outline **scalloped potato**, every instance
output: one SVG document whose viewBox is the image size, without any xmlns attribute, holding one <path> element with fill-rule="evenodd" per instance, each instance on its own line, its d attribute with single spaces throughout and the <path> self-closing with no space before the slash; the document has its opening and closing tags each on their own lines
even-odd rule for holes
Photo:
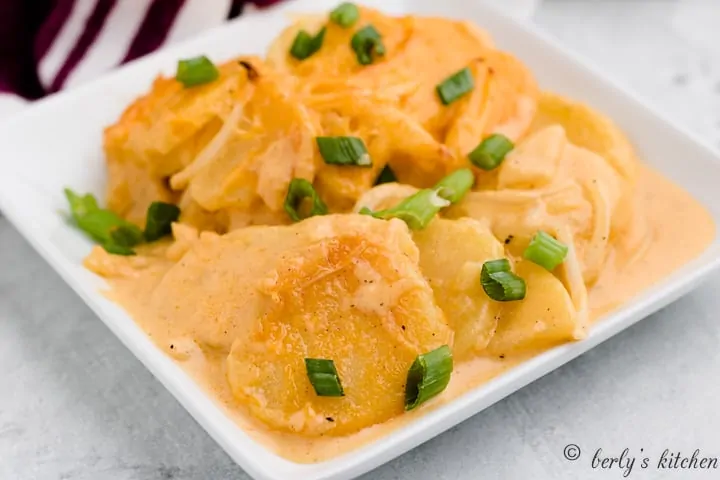
<svg viewBox="0 0 720 480">
<path fill-rule="evenodd" d="M 300 16 L 278 36 L 264 58 L 242 57 L 223 63 L 198 80 L 159 77 L 104 133 L 104 147 L 108 173 L 106 209 L 91 196 L 65 190 L 74 223 L 98 244 L 85 259 L 84 266 L 109 281 L 108 296 L 126 308 L 155 343 L 197 381 L 242 429 L 289 459 L 301 462 L 321 461 L 351 450 L 472 389 L 544 350 L 586 337 L 593 322 L 698 255 L 711 242 L 715 230 L 708 213 L 684 191 L 641 164 L 625 134 L 599 111 L 552 92 L 540 92 L 532 72 L 513 54 L 498 50 L 486 32 L 464 21 L 386 14 L 359 6 L 359 20 L 344 25 L 332 15 Z"/>
<path fill-rule="evenodd" d="M 192 161 L 219 131 L 223 121 L 231 113 L 235 101 L 242 98 L 247 80 L 246 71 L 234 60 L 219 67 L 220 76 L 217 82 L 190 90 L 184 88 L 175 79 L 158 77 L 153 84 L 151 91 L 138 99 L 125 110 L 116 124 L 106 128 L 104 136 L 104 148 L 109 171 L 107 201 L 110 208 L 137 223 L 143 223 L 148 205 L 154 200 L 170 201 L 174 198 L 173 193 L 166 183 L 167 177 L 179 171 Z"/>
<path fill-rule="evenodd" d="M 344 217 L 333 219 L 338 234 L 281 255 L 277 267 L 259 279 L 258 295 L 265 305 L 248 331 L 236 336 L 228 361 L 228 380 L 236 398 L 245 403 L 258 418 L 279 429 L 311 435 L 324 433 L 345 434 L 386 420 L 401 413 L 404 408 L 404 388 L 408 368 L 417 355 L 452 342 L 452 334 L 442 314 L 433 301 L 432 291 L 418 268 L 416 250 L 403 225 L 366 218 L 352 219 L 363 224 L 363 230 L 375 230 L 371 235 L 344 228 Z M 309 383 L 302 358 L 334 358 L 345 394 L 342 400 L 318 397 Z M 312 223 L 329 223 L 332 217 Z"/>
<path fill-rule="evenodd" d="M 201 348 L 227 357 L 227 379 L 237 399 L 247 405 L 255 416 L 274 428 L 311 435 L 348 433 L 383 421 L 404 411 L 404 386 L 407 370 L 417 355 L 452 342 L 452 333 L 418 264 L 418 251 L 405 225 L 396 219 L 388 222 L 358 215 L 316 217 L 292 226 L 244 228 L 223 236 L 205 233 L 198 238 L 187 231 L 175 231 L 184 241 L 184 252 L 159 280 L 149 297 L 148 306 L 158 321 L 153 334 L 176 346 L 193 342 Z M 316 397 L 308 380 L 302 358 L 335 358 L 346 395 L 343 401 Z M 101 250 L 88 265 L 106 276 L 110 271 Z M 119 263 L 114 271 L 120 276 L 133 266 Z"/>
<path fill-rule="evenodd" d="M 529 128 L 537 109 L 538 89 L 531 72 L 513 56 L 497 50 L 487 33 L 466 22 L 439 18 L 405 17 L 387 17 L 372 9 L 361 7 L 358 25 L 372 24 L 382 33 L 386 54 L 371 66 L 360 68 L 351 50 L 347 48 L 355 30 L 342 28 L 317 17 L 301 17 L 277 38 L 269 50 L 269 62 L 277 68 L 301 78 L 299 94 L 310 103 L 336 97 L 347 91 L 352 95 L 346 102 L 367 97 L 387 110 L 396 109 L 395 128 L 384 130 L 391 134 L 401 128 L 403 142 L 415 136 L 423 143 L 431 140 L 422 138 L 427 134 L 445 147 L 444 151 L 435 153 L 435 157 L 404 155 L 391 157 L 389 162 L 401 182 L 421 187 L 429 186 L 464 163 L 465 155 L 471 151 L 486 134 L 503 133 L 513 140 L 521 139 Z M 445 108 L 437 97 L 435 86 L 466 66 L 473 70 L 477 88 L 450 108 Z M 324 26 L 327 30 L 321 51 L 301 63 L 288 53 L 295 35 L 301 30 L 316 32 Z"/>
<path fill-rule="evenodd" d="M 585 335 L 578 320 L 573 303 L 566 289 L 558 279 L 546 270 L 528 261 L 520 261 L 515 264 L 515 272 L 524 279 L 527 285 L 527 297 L 522 301 L 503 304 L 498 316 L 497 328 L 487 347 L 488 352 L 495 355 L 507 356 L 527 351 L 541 351 L 555 345 L 581 338 Z"/>
<path fill-rule="evenodd" d="M 436 219 L 425 229 L 414 233 L 413 238 L 420 252 L 420 267 L 434 292 L 436 301 L 445 314 L 449 324 L 456 334 L 454 353 L 458 359 L 468 358 L 484 350 L 495 333 L 501 304 L 490 299 L 483 291 L 479 281 L 481 268 L 484 262 L 501 258 L 505 255 L 503 247 L 486 226 L 476 220 L 468 219 L 452 220 Z"/>
</svg>

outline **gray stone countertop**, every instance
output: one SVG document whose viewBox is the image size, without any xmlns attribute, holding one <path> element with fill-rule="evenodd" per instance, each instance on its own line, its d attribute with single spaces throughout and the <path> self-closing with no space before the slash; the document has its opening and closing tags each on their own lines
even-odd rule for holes
<svg viewBox="0 0 720 480">
<path fill-rule="evenodd" d="M 656 469 L 657 460 L 664 449 L 720 457 L 720 292 L 720 277 L 716 277 L 691 294 L 579 358 L 415 450 L 366 475 L 365 479 L 621 479 L 621 470 L 592 469 L 591 456 L 599 447 L 608 455 L 618 455 L 627 447 L 631 456 L 651 457 L 649 468 L 641 469 L 639 457 L 628 479 L 720 479 L 720 471 Z M 7 222 L 0 217 L 0 479 L 135 480 L 187 480 L 248 478 L 60 279 Z M 720 148 L 720 3 L 714 0 L 544 1 L 535 17 L 537 23 L 653 104 Z M 563 458 L 563 448 L 572 443 L 582 448 L 582 458 L 572 463 Z"/>
</svg>

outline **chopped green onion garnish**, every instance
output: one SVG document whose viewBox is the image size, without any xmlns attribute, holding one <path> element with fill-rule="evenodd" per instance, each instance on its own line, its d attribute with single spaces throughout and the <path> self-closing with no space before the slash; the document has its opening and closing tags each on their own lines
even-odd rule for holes
<svg viewBox="0 0 720 480">
<path fill-rule="evenodd" d="M 119 247 L 131 248 L 143 242 L 143 232 L 134 225 L 122 225 L 110 231 L 110 243 Z"/>
<path fill-rule="evenodd" d="M 204 84 L 214 81 L 219 77 L 219 72 L 216 66 L 205 55 L 178 61 L 176 76 L 176 80 L 183 84 L 186 88 Z"/>
<path fill-rule="evenodd" d="M 449 206 L 451 202 L 439 196 L 436 189 L 423 189 L 408 197 L 395 207 L 388 209 L 372 212 L 365 208 L 360 211 L 361 214 L 370 214 L 376 218 L 383 219 L 398 218 L 402 220 L 413 230 L 420 230 L 426 228 L 429 223 L 442 208 Z"/>
<path fill-rule="evenodd" d="M 180 209 L 176 205 L 162 202 L 153 202 L 148 209 L 144 234 L 145 238 L 148 242 L 152 242 L 172 233 L 172 223 L 177 221 L 180 215 Z"/>
<path fill-rule="evenodd" d="M 481 271 L 481 285 L 486 294 L 493 300 L 503 302 L 521 300 L 525 298 L 526 292 L 526 285 L 524 280 L 511 272 L 510 262 L 506 259 L 497 259 L 499 260 L 488 261 L 484 263 Z"/>
<path fill-rule="evenodd" d="M 442 179 L 434 188 L 438 190 L 438 195 L 447 200 L 453 203 L 456 203 L 462 199 L 473 186 L 475 179 L 473 172 L 469 169 L 462 169 L 456 171 Z"/>
<path fill-rule="evenodd" d="M 115 255 L 128 256 L 132 256 L 136 255 L 135 251 L 131 248 L 130 248 L 112 243 L 106 243 L 101 246 L 109 253 Z"/>
<path fill-rule="evenodd" d="M 568 246 L 560 242 L 550 235 L 542 231 L 538 231 L 524 252 L 524 258 L 543 267 L 549 271 L 553 270 L 564 261 L 568 251 Z"/>
<path fill-rule="evenodd" d="M 446 79 L 436 87 L 437 92 L 443 104 L 448 105 L 459 99 L 459 98 L 473 90 L 474 86 L 474 79 L 469 68 L 464 68 Z"/>
<path fill-rule="evenodd" d="M 366 167 L 372 166 L 372 161 L 362 139 L 355 137 L 317 137 L 316 140 L 321 155 L 326 164 L 343 165 L 350 165 Z"/>
<path fill-rule="evenodd" d="M 410 196 L 394 207 L 374 212 L 364 206 L 358 213 L 371 215 L 376 218 L 385 219 L 398 218 L 406 222 L 412 230 L 420 230 L 425 228 L 440 210 L 462 199 L 472 186 L 474 182 L 474 176 L 469 169 L 461 169 L 443 178 L 431 189 L 423 189 Z"/>
<path fill-rule="evenodd" d="M 295 58 L 299 60 L 305 60 L 317 52 L 322 46 L 327 28 L 323 27 L 315 36 L 310 35 L 307 31 L 301 30 L 296 36 L 289 53 Z"/>
<path fill-rule="evenodd" d="M 70 206 L 72 216 L 75 221 L 89 213 L 100 209 L 94 196 L 90 193 L 81 196 L 66 187 L 64 192 Z"/>
<path fill-rule="evenodd" d="M 110 210 L 100 208 L 92 194 L 81 196 L 69 189 L 65 189 L 65 194 L 70 205 L 72 216 L 77 225 L 81 229 L 96 241 L 102 244 L 103 248 L 110 253 L 121 255 L 134 255 L 133 247 L 140 244 L 145 240 L 153 241 L 171 233 L 171 224 L 179 218 L 180 210 L 176 205 L 160 202 L 153 202 L 148 209 L 146 226 L 144 232 L 134 224 L 125 220 Z"/>
<path fill-rule="evenodd" d="M 376 181 L 374 185 L 379 185 L 381 184 L 397 182 L 397 178 L 391 168 L 387 164 L 381 172 Z"/>
<path fill-rule="evenodd" d="M 318 396 L 333 397 L 341 397 L 345 395 L 333 360 L 321 359 L 305 358 L 305 364 L 308 377 L 315 391 Z"/>
<path fill-rule="evenodd" d="M 413 363 L 408 372 L 406 384 L 405 401 L 405 410 L 409 411 L 421 405 L 444 391 L 450 380 L 453 369 L 453 359 L 452 352 L 446 344 L 434 350 L 418 356 Z"/>
<path fill-rule="evenodd" d="M 130 247 L 136 245 L 142 241 L 142 231 L 135 225 L 123 219 L 110 210 L 99 209 L 94 211 L 89 212 L 83 216 L 76 219 L 78 227 L 88 234 L 99 243 L 116 242 L 116 237 L 125 243 L 120 245 Z M 140 239 L 133 243 L 130 239 Z"/>
<path fill-rule="evenodd" d="M 373 56 L 384 56 L 386 52 L 380 33 L 370 24 L 354 33 L 351 42 L 351 48 L 355 51 L 358 61 L 362 65 L 368 65 L 373 63 Z"/>
<path fill-rule="evenodd" d="M 284 208 L 293 221 L 300 221 L 311 216 L 324 215 L 328 213 L 327 207 L 319 196 L 310 182 L 301 178 L 295 178 L 290 183 L 284 205 Z M 305 198 L 309 198 L 312 203 L 309 215 L 303 215 L 300 211 L 301 204 Z"/>
<path fill-rule="evenodd" d="M 358 7 L 354 4 L 349 2 L 345 2 L 336 7 L 330 14 L 330 20 L 342 27 L 347 28 L 355 24 L 359 18 L 360 14 Z"/>
<path fill-rule="evenodd" d="M 110 253 L 116 253 L 126 255 L 134 254 L 131 248 L 141 243 L 143 238 L 142 231 L 135 225 L 123 219 L 113 212 L 99 207 L 96 199 L 90 194 L 81 196 L 69 189 L 65 189 L 65 194 L 70 206 L 72 216 L 77 226 L 106 249 Z"/>
<path fill-rule="evenodd" d="M 508 153 L 513 150 L 514 146 L 513 142 L 506 137 L 500 134 L 493 134 L 483 140 L 468 156 L 471 162 L 477 167 L 487 171 L 493 170 L 500 165 Z"/>
</svg>

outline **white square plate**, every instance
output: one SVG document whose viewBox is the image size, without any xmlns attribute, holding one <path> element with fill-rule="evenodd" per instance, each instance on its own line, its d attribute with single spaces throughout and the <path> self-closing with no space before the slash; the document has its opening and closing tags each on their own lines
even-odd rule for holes
<svg viewBox="0 0 720 480">
<path fill-rule="evenodd" d="M 204 53 L 219 61 L 241 53 L 261 53 L 286 22 L 285 17 L 276 13 L 241 19 L 187 43 L 161 51 L 83 87 L 42 101 L 0 127 L 0 207 L 31 244 L 213 437 L 245 470 L 258 479 L 295 480 L 350 478 L 377 467 L 460 422 L 584 352 L 688 292 L 720 264 L 720 244 L 717 240 L 699 257 L 599 322 L 586 340 L 553 349 L 356 451 L 323 463 L 303 465 L 284 460 L 258 444 L 232 423 L 177 365 L 157 349 L 124 311 L 98 293 L 105 283 L 80 265 L 91 246 L 84 236 L 67 225 L 58 211 L 65 209 L 62 187 L 102 194 L 106 174 L 100 141 L 103 127 L 115 121 L 125 106 L 147 88 L 158 71 L 173 72 L 177 59 Z M 434 14 L 471 20 L 490 31 L 500 47 L 517 55 L 534 71 L 542 86 L 592 104 L 615 119 L 627 132 L 644 160 L 687 189 L 711 211 L 716 223 L 720 225 L 720 197 L 717 193 L 717 182 L 720 178 L 720 161 L 711 150 L 662 119 L 617 86 L 608 81 L 528 25 L 519 24 L 477 3 L 463 0 L 412 0 L 393 2 L 386 0 L 384 8 L 393 13 Z M 336 1 L 313 1 L 313 8 L 324 11 Z"/>
</svg>

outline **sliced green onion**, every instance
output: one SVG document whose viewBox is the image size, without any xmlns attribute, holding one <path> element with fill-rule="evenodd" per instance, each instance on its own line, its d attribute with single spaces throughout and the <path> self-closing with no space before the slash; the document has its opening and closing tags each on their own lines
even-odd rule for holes
<svg viewBox="0 0 720 480">
<path fill-rule="evenodd" d="M 119 247 L 127 248 L 131 248 L 143 242 L 143 232 L 134 225 L 122 225 L 110 231 L 110 243 Z"/>
<path fill-rule="evenodd" d="M 148 209 L 144 234 L 145 238 L 148 242 L 152 242 L 172 233 L 172 223 L 177 221 L 180 215 L 180 210 L 176 205 L 162 202 L 153 202 Z"/>
<path fill-rule="evenodd" d="M 219 72 L 216 66 L 205 55 L 179 61 L 177 67 L 176 80 L 183 84 L 186 88 L 209 83 L 215 80 L 219 77 Z"/>
<path fill-rule="evenodd" d="M 405 411 L 412 410 L 443 392 L 449 383 L 453 369 L 453 360 L 452 351 L 446 344 L 434 350 L 418 356 L 413 363 L 408 372 L 406 384 L 405 401 Z"/>
<path fill-rule="evenodd" d="M 328 213 L 328 208 L 319 196 L 310 182 L 301 178 L 295 178 L 290 183 L 284 205 L 285 210 L 293 221 L 300 221 L 311 216 L 324 215 Z M 309 198 L 312 202 L 311 209 L 309 215 L 303 215 L 300 211 L 300 207 L 304 198 Z"/>
<path fill-rule="evenodd" d="M 397 178 L 391 168 L 387 164 L 381 172 L 376 181 L 374 185 L 379 185 L 381 184 L 397 182 Z"/>
<path fill-rule="evenodd" d="M 355 51 L 358 61 L 362 65 L 369 65 L 373 63 L 374 56 L 383 56 L 387 53 L 380 34 L 371 24 L 355 32 L 352 38 L 351 43 L 351 48 Z"/>
<path fill-rule="evenodd" d="M 121 246 L 113 243 L 106 243 L 101 246 L 109 253 L 115 255 L 128 256 L 132 256 L 136 255 L 135 251 L 131 248 L 125 246 Z"/>
<path fill-rule="evenodd" d="M 373 212 L 365 206 L 358 212 L 382 219 L 398 218 L 406 222 L 412 230 L 420 230 L 425 228 L 440 210 L 462 199 L 472 186 L 474 182 L 474 175 L 470 169 L 461 169 L 443 178 L 434 188 L 420 190 L 392 208 Z"/>
<path fill-rule="evenodd" d="M 359 212 L 362 214 L 370 214 L 376 218 L 383 219 L 398 218 L 402 220 L 413 230 L 419 230 L 424 229 L 441 209 L 450 205 L 451 202 L 439 196 L 436 189 L 423 189 L 408 197 L 395 207 L 375 212 L 371 212 L 366 207 Z"/>
<path fill-rule="evenodd" d="M 523 255 L 525 259 L 529 260 L 543 267 L 549 271 L 553 270 L 565 260 L 568 252 L 568 246 L 560 242 L 550 235 L 542 231 L 538 231 L 525 250 Z"/>
<path fill-rule="evenodd" d="M 93 195 L 88 193 L 82 196 L 79 195 L 70 189 L 66 188 L 64 192 L 70 206 L 72 216 L 75 221 L 93 211 L 100 210 L 97 201 Z"/>
<path fill-rule="evenodd" d="M 330 14 L 330 20 L 344 28 L 348 28 L 356 23 L 360 16 L 360 12 L 358 8 L 355 4 L 349 2 L 345 2 L 336 7 Z"/>
<path fill-rule="evenodd" d="M 493 170 L 500 165 L 508 153 L 513 150 L 514 146 L 513 142 L 506 137 L 500 134 L 493 134 L 484 139 L 468 156 L 471 162 L 477 167 L 487 171 Z"/>
<path fill-rule="evenodd" d="M 464 68 L 449 77 L 439 84 L 437 85 L 436 90 L 441 100 L 444 105 L 449 105 L 474 89 L 474 79 L 469 68 Z"/>
<path fill-rule="evenodd" d="M 114 242 L 116 238 L 125 240 L 120 240 L 128 246 L 134 246 L 141 242 L 142 236 L 142 231 L 132 223 L 128 222 L 109 210 L 100 209 L 89 213 L 77 219 L 77 226 L 97 241 L 101 243 L 110 242 Z M 141 239 L 133 243 L 130 238 Z"/>
<path fill-rule="evenodd" d="M 79 195 L 69 189 L 65 189 L 65 195 L 70 206 L 72 216 L 77 226 L 92 238 L 103 246 L 107 252 L 123 255 L 134 255 L 133 247 L 141 243 L 143 239 L 142 231 L 135 225 L 123 219 L 113 212 L 99 207 L 96 198 L 91 194 Z"/>
<path fill-rule="evenodd" d="M 77 219 L 77 223 L 78 227 L 103 246 L 108 253 L 122 255 L 134 255 L 133 247 L 142 243 L 143 233 L 137 226 L 123 219 L 109 210 L 100 209 L 89 213 Z"/>
<path fill-rule="evenodd" d="M 481 285 L 486 294 L 493 300 L 503 302 L 521 300 L 525 298 L 526 292 L 526 285 L 524 280 L 511 272 L 510 262 L 506 259 L 491 260 L 484 263 L 481 272 Z"/>
<path fill-rule="evenodd" d="M 365 145 L 362 139 L 355 137 L 317 137 L 316 140 L 321 156 L 326 164 L 343 165 L 351 165 L 364 167 L 368 167 L 372 166 L 372 162 Z"/>
<path fill-rule="evenodd" d="M 327 397 L 341 397 L 345 395 L 333 360 L 321 359 L 305 358 L 305 364 L 308 377 L 317 395 Z"/>
<path fill-rule="evenodd" d="M 474 184 L 475 178 L 471 169 L 462 169 L 456 171 L 445 177 L 435 186 L 439 196 L 453 203 L 456 203 L 462 199 L 470 190 Z"/>
<path fill-rule="evenodd" d="M 299 60 L 304 60 L 310 57 L 318 51 L 319 51 L 323 43 L 326 29 L 324 26 L 314 37 L 306 31 L 302 30 L 297 34 L 290 50 L 290 54 L 295 58 Z"/>
</svg>

